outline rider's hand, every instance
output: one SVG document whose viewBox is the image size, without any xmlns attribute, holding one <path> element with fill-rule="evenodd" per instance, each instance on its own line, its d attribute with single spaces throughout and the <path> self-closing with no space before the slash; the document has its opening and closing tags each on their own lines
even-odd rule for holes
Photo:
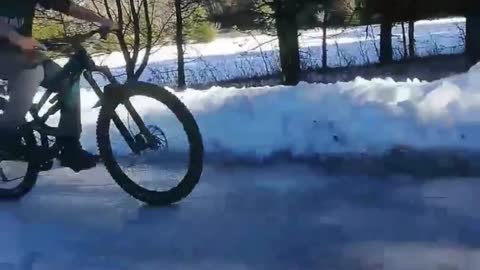
<svg viewBox="0 0 480 270">
<path fill-rule="evenodd" d="M 119 27 L 117 23 L 111 20 L 107 19 L 103 20 L 105 21 L 100 22 L 100 27 L 102 28 L 106 28 L 113 31 L 119 29 Z"/>
<path fill-rule="evenodd" d="M 33 38 L 24 36 L 19 34 L 15 34 L 17 35 L 13 35 L 9 38 L 12 43 L 17 46 L 24 51 L 32 51 L 36 49 L 37 48 L 41 48 L 42 46 L 38 41 Z"/>
</svg>

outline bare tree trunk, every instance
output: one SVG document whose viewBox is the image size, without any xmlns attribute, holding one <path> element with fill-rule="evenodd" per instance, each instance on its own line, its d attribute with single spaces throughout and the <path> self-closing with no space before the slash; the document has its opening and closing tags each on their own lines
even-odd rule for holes
<svg viewBox="0 0 480 270">
<path fill-rule="evenodd" d="M 140 18 L 141 14 L 139 10 L 140 6 L 136 8 L 135 5 L 135 0 L 129 0 L 130 9 L 130 13 L 129 13 L 133 30 L 133 45 L 131 49 L 132 53 L 132 63 L 131 68 L 133 76 L 133 77 L 128 79 L 138 80 L 138 78 L 135 73 L 135 67 L 136 67 L 140 51 L 140 43 L 141 33 Z"/>
<path fill-rule="evenodd" d="M 154 28 L 154 22 L 157 18 L 154 17 L 155 2 L 150 2 L 146 0 L 99 0 L 93 3 L 97 12 L 104 15 L 113 20 L 118 22 L 119 30 L 115 31 L 120 49 L 126 63 L 125 69 L 128 81 L 138 81 L 148 65 L 152 48 L 157 41 L 154 35 L 158 35 L 159 30 Z M 143 49 L 145 53 L 140 53 Z"/>
<path fill-rule="evenodd" d="M 406 59 L 407 57 L 408 59 L 408 55 L 407 40 L 406 33 L 405 24 L 404 22 L 401 22 L 402 32 L 402 37 L 404 53 L 403 57 Z"/>
<path fill-rule="evenodd" d="M 480 59 L 480 17 L 474 16 L 467 16 L 466 25 L 466 46 L 465 51 L 470 65 L 475 65 Z"/>
<path fill-rule="evenodd" d="M 115 0 L 115 6 L 113 9 L 117 11 L 116 15 L 118 22 L 121 31 L 117 31 L 116 33 L 119 44 L 126 63 L 126 67 L 127 79 L 129 80 L 134 77 L 134 72 L 135 62 L 130 55 L 128 45 L 126 39 L 125 32 L 123 31 L 125 27 L 124 16 L 124 11 L 123 6 L 121 0 Z M 110 9 L 109 2 L 108 0 L 104 0 L 104 6 L 105 4 L 107 14 L 110 19 L 113 19 L 112 13 Z"/>
<path fill-rule="evenodd" d="M 146 68 L 148 64 L 150 57 L 151 52 L 153 45 L 153 19 L 149 12 L 151 12 L 147 1 L 145 1 L 143 5 L 144 16 L 146 25 L 145 33 L 143 39 L 144 37 L 145 47 L 145 54 L 141 60 L 139 66 L 135 72 L 135 79 L 138 80 Z"/>
<path fill-rule="evenodd" d="M 415 50 L 415 42 L 416 44 L 415 37 L 415 22 L 414 20 L 410 20 L 409 22 L 408 31 L 409 49 L 409 56 L 410 58 L 414 58 L 416 53 Z"/>
<path fill-rule="evenodd" d="M 274 0 L 275 10 L 275 21 L 277 33 L 279 41 L 280 56 L 283 79 L 283 83 L 287 85 L 295 85 L 299 82 L 300 72 L 300 61 L 298 35 L 298 26 L 296 22 L 296 4 L 294 0 Z"/>
<path fill-rule="evenodd" d="M 322 43 L 322 68 L 324 69 L 328 68 L 328 57 L 327 52 L 328 54 L 327 45 L 327 28 L 328 30 L 327 21 L 328 15 L 326 11 L 323 12 L 325 12 L 324 17 L 322 28 L 323 32 Z"/>
<path fill-rule="evenodd" d="M 381 24 L 380 45 L 380 59 L 379 59 L 381 64 L 387 64 L 392 62 L 393 60 L 392 36 L 392 23 L 387 19 L 383 19 Z"/>
<path fill-rule="evenodd" d="M 183 28 L 183 24 L 181 0 L 175 0 L 176 22 L 176 40 L 177 54 L 178 76 L 178 88 L 182 90 L 186 88 L 185 67 L 184 55 L 184 51 L 183 47 L 184 45 Z"/>
</svg>

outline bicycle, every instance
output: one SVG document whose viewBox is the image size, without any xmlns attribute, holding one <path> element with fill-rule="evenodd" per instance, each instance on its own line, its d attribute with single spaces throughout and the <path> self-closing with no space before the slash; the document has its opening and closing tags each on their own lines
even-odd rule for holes
<svg viewBox="0 0 480 270">
<path fill-rule="evenodd" d="M 161 86 L 145 82 L 131 82 L 119 83 L 108 67 L 96 65 L 82 43 L 94 35 L 99 33 L 104 40 L 108 33 L 103 29 L 99 29 L 70 38 L 68 43 L 60 43 L 50 42 L 46 47 L 53 48 L 70 45 L 73 51 L 61 72 L 54 77 L 53 82 L 59 82 L 66 78 L 70 82 L 79 81 L 82 74 L 99 100 L 93 108 L 100 108 L 96 124 L 96 143 L 101 160 L 112 178 L 124 191 L 138 200 L 151 205 L 169 205 L 180 201 L 191 193 L 199 181 L 203 168 L 203 142 L 199 128 L 192 114 L 179 98 Z M 60 150 L 54 139 L 59 130 L 47 122 L 51 117 L 61 110 L 61 103 L 58 98 L 58 93 L 47 88 L 38 102 L 33 104 L 29 112 L 30 118 L 20 127 L 23 145 L 29 151 L 21 158 L 0 157 L 0 183 L 9 184 L 14 181 L 21 182 L 13 187 L 0 188 L 0 199 L 20 199 L 33 189 L 40 173 L 51 170 Z M 144 158 L 147 165 L 156 165 L 160 161 L 167 165 L 167 160 L 179 153 L 174 151 L 169 156 L 169 136 L 157 125 L 147 125 L 144 120 L 149 117 L 140 117 L 138 108 L 145 106 L 134 106 L 132 101 L 139 98 L 150 99 L 156 102 L 151 108 L 162 105 L 167 107 L 166 112 L 174 113 L 172 119 L 179 121 L 183 130 L 186 134 L 189 148 L 186 153 L 188 157 L 188 167 L 184 176 L 177 177 L 178 173 L 171 173 L 179 183 L 166 190 L 150 189 L 139 184 L 129 174 L 135 164 L 124 167 L 120 161 L 141 157 L 143 154 L 154 153 L 152 158 Z M 118 158 L 112 144 L 113 132 L 118 132 L 116 139 L 120 142 L 126 143 L 125 150 L 128 154 L 121 152 Z M 93 73 L 98 73 L 108 80 L 108 84 L 101 88 L 94 77 Z M 0 111 L 8 100 L 1 97 Z M 120 117 L 121 111 L 127 115 L 126 119 Z M 14 174 L 12 178 L 7 177 L 7 173 Z M 25 171 L 25 175 L 19 175 L 19 171 Z M 51 106 L 44 108 L 48 101 Z M 20 163 L 24 166 L 19 168 Z"/>
</svg>

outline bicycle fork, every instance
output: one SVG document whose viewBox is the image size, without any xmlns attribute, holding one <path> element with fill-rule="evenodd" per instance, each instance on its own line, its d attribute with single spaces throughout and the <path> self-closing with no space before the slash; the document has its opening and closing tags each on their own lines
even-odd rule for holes
<svg viewBox="0 0 480 270">
<path fill-rule="evenodd" d="M 129 100 L 127 90 L 124 86 L 111 80 L 111 84 L 104 87 L 103 93 L 100 88 L 92 76 L 90 72 L 85 72 L 84 75 L 86 79 L 90 84 L 100 100 L 99 102 L 95 107 L 103 106 L 105 102 L 111 101 L 115 104 L 118 102 L 124 105 L 126 109 L 139 129 L 141 133 L 133 135 L 114 110 L 112 111 L 111 118 L 116 127 L 131 149 L 136 154 L 140 154 L 140 152 L 151 147 L 153 148 L 158 147 L 156 138 L 151 133 L 143 120 Z"/>
</svg>

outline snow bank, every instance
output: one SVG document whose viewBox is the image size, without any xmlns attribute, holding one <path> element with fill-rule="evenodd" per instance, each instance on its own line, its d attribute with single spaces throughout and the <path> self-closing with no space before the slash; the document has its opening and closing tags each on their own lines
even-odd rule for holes
<svg viewBox="0 0 480 270">
<path fill-rule="evenodd" d="M 237 89 L 215 87 L 205 91 L 190 90 L 180 93 L 176 93 L 191 110 L 195 116 L 202 132 L 207 154 L 228 154 L 245 158 L 265 158 L 279 152 L 288 152 L 297 156 L 331 153 L 363 152 L 374 153 L 381 153 L 399 145 L 407 145 L 420 148 L 465 148 L 479 150 L 480 143 L 480 64 L 466 73 L 430 83 L 414 80 L 396 82 L 391 79 L 379 79 L 367 80 L 358 78 L 351 82 L 330 84 L 312 84 L 302 83 L 294 87 L 280 86 Z M 95 150 L 94 132 L 97 110 L 89 109 L 97 101 L 92 91 L 84 89 L 83 96 L 85 134 L 84 143 Z M 149 115 L 166 124 L 163 127 L 168 133 L 170 122 L 164 121 L 162 112 L 153 108 L 153 104 L 143 104 Z"/>
</svg>

